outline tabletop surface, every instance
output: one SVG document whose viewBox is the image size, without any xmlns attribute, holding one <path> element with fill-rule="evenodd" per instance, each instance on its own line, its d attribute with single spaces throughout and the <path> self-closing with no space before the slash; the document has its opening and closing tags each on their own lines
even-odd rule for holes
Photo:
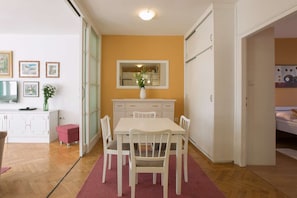
<svg viewBox="0 0 297 198">
<path fill-rule="evenodd" d="M 156 131 L 170 129 L 172 132 L 172 134 L 184 134 L 185 130 L 177 124 L 168 118 L 121 118 L 116 126 L 114 130 L 114 135 L 121 134 L 128 134 L 131 128 L 132 129 L 138 129 L 148 131 Z"/>
</svg>

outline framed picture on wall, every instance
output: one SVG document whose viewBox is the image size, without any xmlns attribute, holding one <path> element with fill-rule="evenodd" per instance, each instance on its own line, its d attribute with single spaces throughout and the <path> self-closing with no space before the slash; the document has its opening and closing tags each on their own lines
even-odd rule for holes
<svg viewBox="0 0 297 198">
<path fill-rule="evenodd" d="M 23 96 L 26 97 L 39 97 L 39 82 L 37 81 L 24 81 L 23 84 Z"/>
<path fill-rule="evenodd" d="M 19 77 L 28 78 L 38 78 L 40 75 L 40 61 L 19 61 Z"/>
<path fill-rule="evenodd" d="M 60 74 L 60 63 L 58 62 L 46 62 L 46 77 L 49 78 L 59 78 Z"/>
<path fill-rule="evenodd" d="M 13 77 L 13 72 L 12 55 L 12 51 L 0 51 L 0 78 L 6 77 L 11 78 Z"/>
</svg>

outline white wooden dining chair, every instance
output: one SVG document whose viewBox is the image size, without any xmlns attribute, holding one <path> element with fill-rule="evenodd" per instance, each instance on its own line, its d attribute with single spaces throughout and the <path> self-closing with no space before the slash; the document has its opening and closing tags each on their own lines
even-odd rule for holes
<svg viewBox="0 0 297 198">
<path fill-rule="evenodd" d="M 104 117 L 100 119 L 101 123 L 102 134 L 103 144 L 103 153 L 104 157 L 103 164 L 103 168 L 102 183 L 105 183 L 106 172 L 107 164 L 107 159 L 108 161 L 108 168 L 110 171 L 111 167 L 111 156 L 113 155 L 117 155 L 117 141 L 115 140 L 113 140 L 111 131 L 110 126 L 110 117 L 107 115 L 104 116 Z M 128 156 L 130 152 L 129 143 L 123 143 L 122 147 L 123 163 L 124 165 L 125 163 L 125 157 Z"/>
<path fill-rule="evenodd" d="M 134 111 L 133 114 L 133 118 L 156 118 L 156 112 L 146 112 Z"/>
<path fill-rule="evenodd" d="M 187 182 L 188 182 L 188 145 L 189 135 L 190 119 L 186 117 L 183 115 L 181 115 L 179 124 L 185 131 L 185 133 L 182 138 L 182 151 L 183 161 L 184 177 L 184 181 Z M 176 155 L 176 151 L 177 147 L 176 148 L 176 143 L 172 143 L 170 149 L 170 155 Z M 156 181 L 156 177 L 157 178 L 156 174 L 153 174 L 153 182 L 155 185 Z"/>
<path fill-rule="evenodd" d="M 188 182 L 188 145 L 189 135 L 190 119 L 186 117 L 183 115 L 181 115 L 179 124 L 185 131 L 185 133 L 182 138 L 182 154 L 183 158 L 184 176 L 184 181 L 187 182 Z M 176 143 L 172 143 L 171 146 L 170 151 L 170 155 L 176 155 Z"/>
<path fill-rule="evenodd" d="M 133 118 L 156 118 L 156 112 L 152 111 L 148 112 L 134 111 L 133 114 Z M 156 174 L 153 174 L 153 182 L 155 185 L 156 181 Z M 136 182 L 137 184 L 137 179 Z"/>
<path fill-rule="evenodd" d="M 129 182 L 131 186 L 131 198 L 135 198 L 135 186 L 137 179 L 137 173 L 161 173 L 162 177 L 163 191 L 163 197 L 166 198 L 168 197 L 168 175 L 170 143 L 171 143 L 171 130 L 153 131 L 143 131 L 136 129 L 131 129 L 129 135 L 130 146 L 129 169 Z M 154 145 L 163 145 L 158 149 L 154 148 Z"/>
</svg>

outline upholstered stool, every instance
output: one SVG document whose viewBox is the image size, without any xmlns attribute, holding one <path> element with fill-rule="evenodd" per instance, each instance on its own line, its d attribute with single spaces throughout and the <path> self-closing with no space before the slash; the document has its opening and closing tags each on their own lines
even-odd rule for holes
<svg viewBox="0 0 297 198">
<path fill-rule="evenodd" d="M 73 124 L 68 124 L 66 125 L 61 125 L 56 127 L 56 131 L 57 130 L 60 143 L 60 144 L 65 143 L 67 144 L 67 147 L 69 147 L 70 143 L 79 141 L 79 125 Z"/>
</svg>

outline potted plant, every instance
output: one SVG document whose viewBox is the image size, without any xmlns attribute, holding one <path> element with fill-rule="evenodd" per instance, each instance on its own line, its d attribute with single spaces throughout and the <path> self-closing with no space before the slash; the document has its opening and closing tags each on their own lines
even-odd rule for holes
<svg viewBox="0 0 297 198">
<path fill-rule="evenodd" d="M 44 99 L 43 110 L 46 111 L 48 111 L 49 108 L 48 103 L 48 99 L 53 97 L 55 95 L 56 91 L 56 87 L 50 84 L 45 84 L 44 86 L 43 84 L 43 87 L 42 91 L 43 89 Z"/>
<path fill-rule="evenodd" d="M 145 99 L 146 98 L 145 85 L 145 80 L 144 76 L 146 72 L 145 70 L 141 70 L 141 71 L 135 74 L 136 81 L 140 89 L 140 97 L 141 99 Z"/>
</svg>

